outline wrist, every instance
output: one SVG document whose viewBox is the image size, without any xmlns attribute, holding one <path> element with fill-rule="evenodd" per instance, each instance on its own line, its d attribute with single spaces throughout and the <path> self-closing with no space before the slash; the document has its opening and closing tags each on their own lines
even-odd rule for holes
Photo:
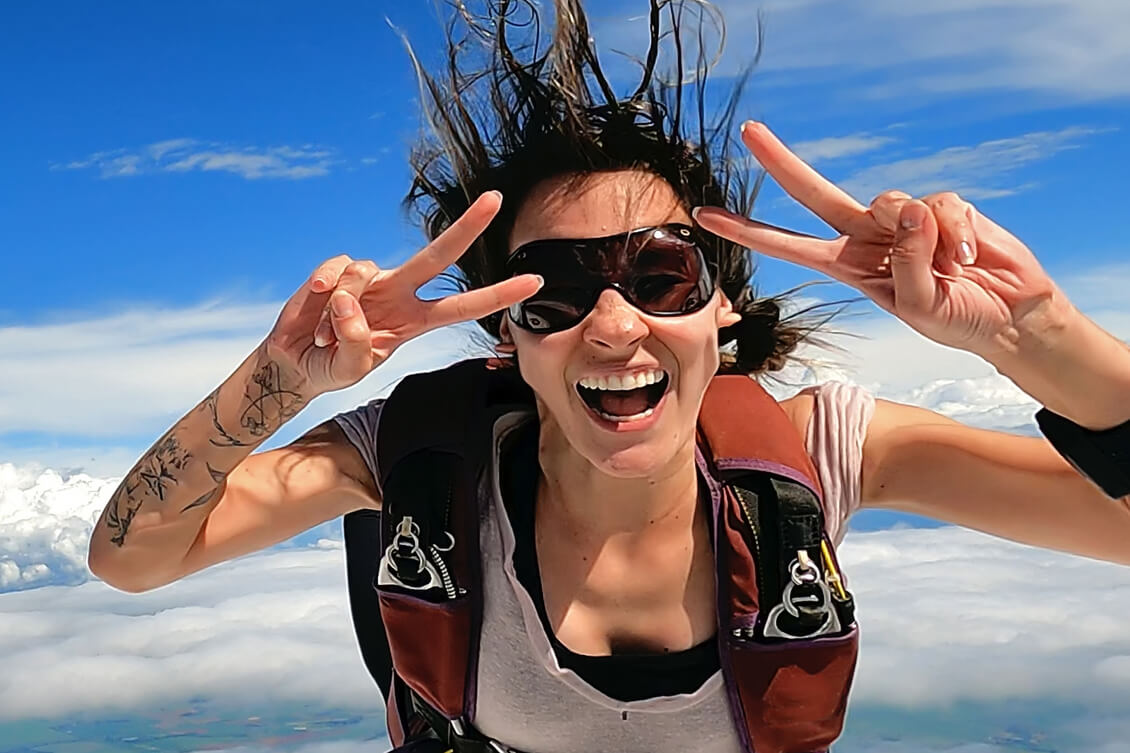
<svg viewBox="0 0 1130 753">
<path fill-rule="evenodd" d="M 217 436 L 211 438 L 212 445 L 219 446 L 253 448 L 265 440 L 304 407 L 311 400 L 302 389 L 306 381 L 287 365 L 285 360 L 275 357 L 266 342 L 250 354 L 232 376 L 221 385 L 206 402 L 212 414 L 212 423 Z"/>
<path fill-rule="evenodd" d="M 1021 316 L 1007 336 L 1000 338 L 1000 346 L 995 352 L 983 356 L 1001 373 L 1047 408 L 1087 429 L 1101 430 L 1116 426 L 1130 419 L 1130 349 L 1083 314 L 1056 288 L 1050 296 Z"/>
<path fill-rule="evenodd" d="M 323 393 L 318 390 L 305 372 L 294 362 L 285 349 L 274 344 L 270 338 L 266 338 L 256 349 L 248 359 L 256 364 L 250 373 L 251 377 L 273 364 L 277 371 L 280 386 L 300 396 L 304 406 Z"/>
</svg>

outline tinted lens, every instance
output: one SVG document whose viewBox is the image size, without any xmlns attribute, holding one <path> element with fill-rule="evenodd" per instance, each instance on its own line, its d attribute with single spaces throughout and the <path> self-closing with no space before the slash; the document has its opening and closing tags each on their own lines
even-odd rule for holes
<svg viewBox="0 0 1130 753">
<path fill-rule="evenodd" d="M 537 241 L 523 246 L 512 255 L 508 267 L 511 274 L 534 273 L 545 278 L 545 286 L 530 299 L 510 307 L 511 320 L 517 325 L 535 332 L 557 331 L 574 326 L 590 312 L 602 290 L 614 286 L 631 304 L 652 315 L 678 315 L 700 310 L 713 294 L 713 282 L 703 254 L 694 242 L 691 229 L 681 224 L 637 230 L 627 234 L 595 239 Z"/>
<path fill-rule="evenodd" d="M 688 313 L 698 310 L 706 303 L 712 293 L 712 282 L 702 253 L 689 238 L 689 229 L 658 228 L 649 232 L 634 255 L 626 287 L 633 304 L 650 314 L 669 315 Z"/>
<path fill-rule="evenodd" d="M 544 332 L 570 328 L 582 320 L 592 308 L 594 287 L 584 288 L 553 286 L 547 281 L 546 285 L 534 296 L 510 307 L 511 318 L 517 324 L 531 331 Z"/>
</svg>

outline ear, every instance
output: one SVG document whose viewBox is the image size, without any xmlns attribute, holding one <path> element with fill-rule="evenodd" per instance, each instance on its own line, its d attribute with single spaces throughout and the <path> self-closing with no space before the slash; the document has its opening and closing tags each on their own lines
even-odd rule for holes
<svg viewBox="0 0 1130 753">
<path fill-rule="evenodd" d="M 734 325 L 742 319 L 741 314 L 735 311 L 732 303 L 722 290 L 719 287 L 718 292 L 720 299 L 720 303 L 717 310 L 716 320 L 719 329 Z"/>
<path fill-rule="evenodd" d="M 501 354 L 512 354 L 516 352 L 516 347 L 513 341 L 509 323 L 509 317 L 504 314 L 500 321 L 499 332 L 500 343 L 496 346 L 496 350 Z"/>
</svg>

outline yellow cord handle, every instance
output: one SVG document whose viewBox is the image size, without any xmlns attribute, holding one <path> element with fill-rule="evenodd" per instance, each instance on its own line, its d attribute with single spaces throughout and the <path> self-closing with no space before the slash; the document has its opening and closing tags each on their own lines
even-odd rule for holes
<svg viewBox="0 0 1130 753">
<path fill-rule="evenodd" d="M 840 599 L 845 600 L 849 597 L 843 585 L 842 578 L 837 570 L 826 541 L 821 540 L 821 551 L 827 573 L 827 582 L 832 585 Z"/>
</svg>

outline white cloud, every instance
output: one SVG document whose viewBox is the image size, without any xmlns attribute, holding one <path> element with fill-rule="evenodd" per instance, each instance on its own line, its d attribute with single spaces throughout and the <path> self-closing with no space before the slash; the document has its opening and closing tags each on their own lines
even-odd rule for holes
<svg viewBox="0 0 1130 753">
<path fill-rule="evenodd" d="M 85 582 L 89 577 L 86 562 L 87 543 L 94 523 L 119 480 L 94 478 L 83 474 L 64 478 L 54 470 L 38 470 L 0 462 L 0 592 L 18 590 L 41 585 Z"/>
<path fill-rule="evenodd" d="M 135 309 L 102 317 L 0 328 L 0 372 L 6 375 L 0 386 L 0 425 L 8 432 L 34 432 L 53 435 L 52 444 L 34 449 L 45 453 L 37 458 L 29 447 L 7 452 L 0 438 L 0 461 L 24 458 L 59 467 L 85 466 L 82 460 L 95 437 L 113 441 L 145 434 L 153 439 L 223 381 L 266 336 L 283 304 L 277 303 L 227 305 L 208 303 L 181 309 Z M 307 409 L 287 429 L 305 429 L 334 412 L 362 403 L 378 394 L 384 394 L 406 373 L 438 368 L 475 352 L 465 330 L 454 328 L 430 333 L 400 348 L 387 363 L 353 388 L 319 398 L 316 409 Z"/>
<path fill-rule="evenodd" d="M 340 544 L 328 542 L 321 548 L 261 553 L 217 567 L 153 592 L 130 597 L 95 581 L 72 587 L 50 587 L 0 595 L 0 655 L 5 656 L 5 672 L 0 675 L 0 719 L 55 718 L 78 712 L 97 714 L 183 705 L 191 698 L 238 701 L 253 698 L 266 705 L 289 702 L 375 713 L 376 690 L 360 662 L 349 621 Z M 1017 545 L 958 528 L 851 533 L 842 548 L 842 562 L 858 601 L 863 643 L 852 708 L 940 709 L 957 702 L 1075 703 L 1095 714 L 1118 714 L 1130 687 L 1130 569 Z"/>
<path fill-rule="evenodd" d="M 1082 127 L 1072 127 L 1052 132 L 1033 132 L 1014 137 L 991 140 L 974 145 L 951 146 L 931 154 L 906 158 L 871 166 L 858 171 L 838 183 L 841 187 L 865 204 L 882 192 L 893 187 L 916 196 L 921 196 L 942 191 L 953 191 L 972 201 L 1006 196 L 1030 188 L 1032 184 L 1017 184 L 1014 174 L 1027 166 L 1052 157 L 1060 152 L 1079 147 L 1084 139 L 1103 131 Z"/>
<path fill-rule="evenodd" d="M 298 179 L 327 175 L 337 161 L 334 150 L 309 144 L 300 146 L 244 147 L 185 138 L 155 142 L 136 150 L 121 149 L 95 153 L 85 159 L 51 165 L 55 169 L 97 169 L 103 178 L 120 177 L 159 172 L 218 171 L 232 173 L 247 179 L 275 178 Z"/>
<path fill-rule="evenodd" d="M 756 75 L 756 86 L 778 102 L 800 87 L 825 84 L 817 102 L 807 98 L 801 107 L 858 107 L 860 99 L 883 99 L 888 106 L 950 100 L 970 93 L 1009 94 L 1008 107 L 1036 108 L 1048 102 L 1084 102 L 1130 96 L 1130 78 L 1115 73 L 1130 68 L 1130 48 L 1124 42 L 1130 31 L 1130 5 L 1119 0 L 950 0 L 842 2 L 838 0 L 713 0 L 726 22 L 727 46 L 716 74 L 733 75 L 752 61 L 759 16 L 765 19 L 765 45 Z M 593 13 L 594 36 L 603 57 L 628 84 L 638 82 L 638 66 L 617 59 L 612 50 L 622 50 L 639 57 L 646 48 L 648 25 L 633 2 L 619 2 L 615 12 L 602 8 L 600 15 Z M 716 36 L 710 27 L 708 48 Z"/>
<path fill-rule="evenodd" d="M 872 95 L 893 98 L 943 97 L 974 91 L 1007 91 L 1054 96 L 1075 101 L 1130 95 L 1130 79 L 1111 73 L 1130 67 L 1130 50 L 1124 42 L 1130 30 L 1130 5 L 1112 0 L 934 0 L 908 4 L 897 0 L 872 0 L 866 3 L 844 3 L 833 0 L 771 0 L 753 5 L 739 0 L 718 0 L 727 20 L 730 41 L 729 65 L 736 66 L 749 51 L 740 41 L 754 30 L 758 11 L 767 16 L 766 47 L 760 70 L 795 74 L 780 81 L 787 86 L 797 74 L 808 80 L 834 80 L 873 72 Z M 850 96 L 858 96 L 860 86 L 851 88 Z"/>
<path fill-rule="evenodd" d="M 792 144 L 790 148 L 799 156 L 809 163 L 849 157 L 876 150 L 893 142 L 894 138 L 872 134 L 861 133 L 845 136 L 824 138 Z"/>
</svg>

